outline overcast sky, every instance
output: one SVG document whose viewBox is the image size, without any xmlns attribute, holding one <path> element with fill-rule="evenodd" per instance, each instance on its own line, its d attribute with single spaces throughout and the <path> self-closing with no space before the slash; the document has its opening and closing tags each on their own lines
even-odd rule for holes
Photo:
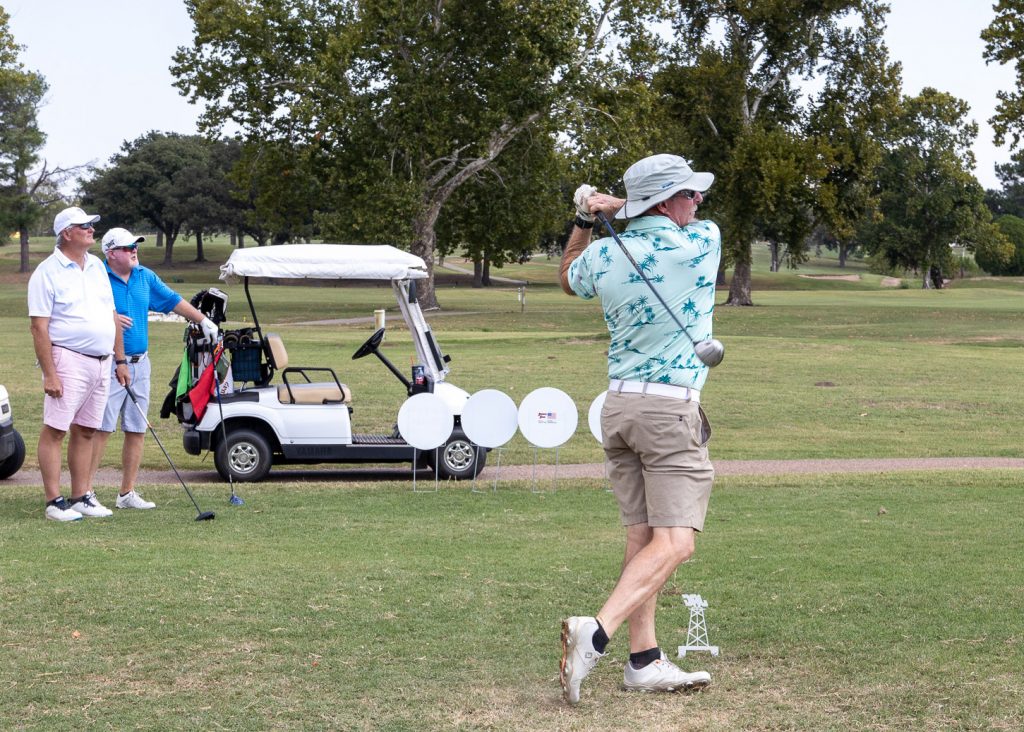
<svg viewBox="0 0 1024 732">
<path fill-rule="evenodd" d="M 17 42 L 26 47 L 21 58 L 28 68 L 41 72 L 51 87 L 39 121 L 48 138 L 43 154 L 52 167 L 107 162 L 125 140 L 132 140 L 151 130 L 194 133 L 199 110 L 188 104 L 172 85 L 171 57 L 177 47 L 190 44 L 192 27 L 182 0 L 0 0 L 0 5 L 11 15 L 10 28 Z M 998 90 L 1011 88 L 1015 80 L 1012 68 L 985 66 L 979 34 L 993 16 L 991 0 L 892 0 L 886 37 L 891 57 L 903 63 L 904 93 L 915 94 L 928 85 L 967 100 L 980 131 L 975 148 L 978 180 L 989 189 L 997 186 L 993 165 L 1010 160 L 1007 149 L 994 147 L 987 119 L 993 114 Z"/>
</svg>

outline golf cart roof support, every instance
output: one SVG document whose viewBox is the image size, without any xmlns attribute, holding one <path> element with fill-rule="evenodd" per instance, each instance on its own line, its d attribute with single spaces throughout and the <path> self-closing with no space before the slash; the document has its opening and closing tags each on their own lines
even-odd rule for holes
<svg viewBox="0 0 1024 732">
<path fill-rule="evenodd" d="M 424 365 L 427 374 L 435 383 L 443 381 L 450 370 L 433 334 L 424 317 L 418 302 L 409 302 L 410 286 L 415 286 L 408 280 L 393 280 L 392 285 L 395 291 L 396 297 L 405 320 L 412 330 L 412 338 L 420 363 Z"/>
<path fill-rule="evenodd" d="M 254 328 L 259 335 L 260 340 L 263 341 L 263 336 L 249 288 L 249 277 L 247 276 L 243 278 L 244 290 L 253 320 Z"/>
</svg>

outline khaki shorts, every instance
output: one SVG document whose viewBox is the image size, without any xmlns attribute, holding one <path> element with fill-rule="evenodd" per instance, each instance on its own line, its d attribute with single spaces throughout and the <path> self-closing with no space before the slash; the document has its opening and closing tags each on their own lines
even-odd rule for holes
<svg viewBox="0 0 1024 732">
<path fill-rule="evenodd" d="M 646 524 L 653 527 L 690 527 L 702 531 L 712 486 L 714 470 L 708 458 L 707 443 L 711 436 L 711 426 L 698 403 L 675 398 L 634 393 L 618 393 L 608 392 L 601 414 L 602 431 L 609 476 L 619 505 L 623 525 Z"/>
</svg>

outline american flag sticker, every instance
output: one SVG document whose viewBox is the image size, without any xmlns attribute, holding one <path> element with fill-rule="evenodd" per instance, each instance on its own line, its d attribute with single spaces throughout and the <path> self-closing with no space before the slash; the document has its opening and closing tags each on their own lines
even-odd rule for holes
<svg viewBox="0 0 1024 732">
<path fill-rule="evenodd" d="M 537 417 L 538 424 L 557 424 L 558 421 L 556 412 L 546 411 L 539 412 Z"/>
</svg>

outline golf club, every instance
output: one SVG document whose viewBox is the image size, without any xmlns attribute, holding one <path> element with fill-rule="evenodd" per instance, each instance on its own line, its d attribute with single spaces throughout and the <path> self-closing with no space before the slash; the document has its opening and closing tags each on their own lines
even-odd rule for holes
<svg viewBox="0 0 1024 732">
<path fill-rule="evenodd" d="M 627 249 L 604 214 L 598 210 L 595 215 L 602 223 L 640 276 L 683 333 L 690 341 L 693 346 L 695 354 L 699 360 L 710 368 L 714 367 L 720 364 L 724 358 L 725 349 L 723 344 L 718 340 L 713 338 L 696 342 L 688 331 L 668 305 Z"/>
<path fill-rule="evenodd" d="M 199 505 L 178 471 L 166 450 L 159 439 L 146 414 L 138 402 L 135 394 L 130 385 L 125 385 L 127 393 L 146 423 L 150 432 L 165 456 L 169 464 L 182 486 L 194 505 L 197 512 L 196 521 L 202 521 L 211 520 L 215 518 L 214 512 L 202 512 Z"/>
<path fill-rule="evenodd" d="M 227 447 L 227 435 L 222 404 L 221 389 L 221 383 L 219 379 L 219 373 L 215 364 L 214 367 L 214 374 L 217 397 L 217 401 L 220 415 L 220 424 L 224 443 Z M 236 494 L 233 481 L 233 476 L 229 470 L 228 475 L 230 490 L 229 504 L 237 506 L 244 505 L 244 500 Z"/>
</svg>

